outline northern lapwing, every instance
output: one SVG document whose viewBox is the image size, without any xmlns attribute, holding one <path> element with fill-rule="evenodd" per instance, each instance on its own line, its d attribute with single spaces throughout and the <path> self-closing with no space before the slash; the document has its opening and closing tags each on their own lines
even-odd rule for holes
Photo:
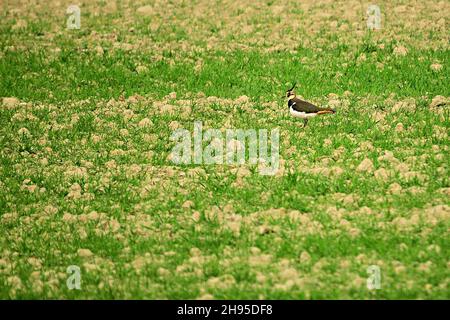
<svg viewBox="0 0 450 320">
<path fill-rule="evenodd" d="M 296 84 L 294 83 L 293 87 L 286 91 L 286 98 L 288 99 L 288 103 L 289 111 L 292 116 L 304 119 L 304 125 L 306 126 L 309 118 L 324 114 L 334 114 L 335 110 L 331 108 L 323 107 L 319 107 L 309 102 L 299 99 L 296 95 L 294 91 Z"/>
</svg>

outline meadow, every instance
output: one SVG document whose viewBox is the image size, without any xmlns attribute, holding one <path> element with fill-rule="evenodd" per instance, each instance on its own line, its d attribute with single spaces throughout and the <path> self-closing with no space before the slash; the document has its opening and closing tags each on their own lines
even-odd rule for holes
<svg viewBox="0 0 450 320">
<path fill-rule="evenodd" d="M 7 1 L 2 3 L 0 30 L 0 299 L 450 299 L 449 225 L 450 220 L 449 149 L 450 62 L 449 39 L 450 5 L 448 1 L 377 1 L 382 17 L 380 30 L 369 30 L 366 26 L 368 1 L 259 0 L 244 2 L 226 0 L 82 1 Z M 259 175 L 258 165 L 174 164 L 169 157 L 174 144 L 169 137 L 179 127 L 193 132 L 194 121 L 202 121 L 204 129 L 280 129 L 280 168 L 274 176 Z M 336 114 L 311 119 L 306 127 L 301 120 L 290 117 L 284 94 L 296 81 L 298 95 L 314 103 L 335 108 Z M 80 29 L 68 29 L 66 8 L 73 3 L 80 7 Z M 368 289 L 369 266 L 377 266 L 380 272 L 379 289 Z M 80 289 L 68 287 L 70 265 L 79 268 Z"/>
</svg>

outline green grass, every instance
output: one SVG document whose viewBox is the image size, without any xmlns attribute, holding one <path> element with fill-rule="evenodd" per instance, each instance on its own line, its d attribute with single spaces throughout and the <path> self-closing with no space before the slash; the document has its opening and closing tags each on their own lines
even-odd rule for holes
<svg viewBox="0 0 450 320">
<path fill-rule="evenodd" d="M 114 31 L 113 20 L 123 17 L 121 13 L 98 17 L 86 15 L 81 31 L 53 33 L 52 49 L 60 47 L 60 53 L 49 50 L 44 39 L 53 25 L 45 20 L 29 20 L 26 30 L 12 30 L 15 20 L 5 19 L 0 24 L 0 97 L 18 97 L 22 103 L 15 106 L 0 105 L 0 299 L 69 298 L 195 299 L 201 297 L 221 299 L 431 299 L 448 299 L 449 155 L 448 133 L 450 128 L 448 105 L 432 110 L 428 106 L 435 95 L 449 96 L 449 50 L 410 46 L 406 57 L 392 54 L 399 41 L 366 34 L 355 46 L 339 39 L 338 35 L 319 32 L 316 37 L 326 41 L 313 49 L 298 42 L 293 51 L 281 50 L 270 52 L 260 49 L 151 50 L 147 49 L 127 51 L 115 48 L 108 42 L 90 41 L 91 30 L 107 34 Z M 261 176 L 255 166 L 244 165 L 249 171 L 240 179 L 230 165 L 173 165 L 167 158 L 173 145 L 169 140 L 175 122 L 191 131 L 194 121 L 202 121 L 207 128 L 280 129 L 280 155 L 287 165 L 282 176 Z M 304 129 L 300 121 L 289 117 L 282 94 L 296 80 L 300 96 L 325 105 L 333 92 L 339 101 L 336 115 L 312 119 Z M 161 25 L 162 32 L 149 31 L 151 19 L 139 18 L 134 25 L 134 39 L 148 37 L 157 44 L 178 40 L 192 41 L 182 25 Z M 367 266 L 380 265 L 383 288 L 372 292 L 366 288 Z M 66 268 L 77 264 L 82 270 L 82 290 L 68 290 Z M 160 105 L 174 105 L 177 111 L 190 102 L 191 112 L 160 113 Z M 374 170 L 360 173 L 356 168 L 366 158 L 372 160 Z M 129 25 L 119 25 L 117 32 L 118 41 L 127 41 Z M 394 112 L 392 106 L 412 98 L 415 106 Z M 385 168 L 390 177 L 378 179 L 372 171 Z M 339 174 L 313 172 L 334 167 L 342 170 Z M 387 161 L 379 157 L 391 150 L 397 160 Z M 149 127 L 139 127 L 140 120 L 147 117 L 153 122 Z M 444 67 L 434 72 L 429 66 L 439 60 Z M 100 57 L 93 48 L 100 43 L 106 52 Z M 94 255 L 84 258 L 77 250 L 89 249 Z M 222 28 L 211 24 L 209 33 L 218 34 Z M 389 191 L 396 182 L 403 188 L 399 193 Z M 148 72 L 137 73 L 136 66 L 147 66 Z M 136 103 L 125 99 L 134 95 L 142 96 Z M 197 47 L 206 48 L 207 41 L 193 42 Z M 236 98 L 247 95 L 250 103 L 242 103 Z M 240 228 L 237 233 L 232 220 L 238 219 Z M 85 216 L 92 212 L 100 213 L 95 219 Z M 230 43 L 240 37 L 228 33 Z M 189 209 L 182 206 L 188 199 L 193 204 Z M 396 130 L 397 123 L 403 123 L 404 131 Z M 296 14 L 305 15 L 303 9 L 295 8 Z M 373 119 L 380 112 L 385 120 Z M 72 193 L 78 185 L 82 193 Z M 166 96 L 175 90 L 176 98 Z M 18 133 L 24 127 L 30 134 Z M 37 265 L 28 258 L 39 259 Z"/>
<path fill-rule="evenodd" d="M 102 99 L 116 98 L 122 93 L 128 96 L 134 94 L 162 96 L 175 89 L 179 94 L 202 91 L 207 95 L 214 95 L 222 97 L 236 97 L 244 94 L 254 98 L 277 98 L 285 90 L 291 81 L 299 81 L 302 96 L 317 97 L 332 93 L 340 94 L 348 90 L 362 96 L 369 95 L 382 96 L 394 92 L 400 97 L 418 97 L 426 94 L 431 96 L 450 93 L 446 82 L 448 71 L 446 65 L 441 73 L 435 73 L 428 66 L 435 60 L 448 61 L 449 51 L 413 50 L 405 57 L 393 59 L 389 48 L 375 50 L 367 48 L 374 45 L 369 38 L 355 52 L 354 48 L 337 48 L 333 50 L 328 49 L 326 53 L 314 54 L 310 50 L 299 48 L 298 53 L 294 55 L 285 52 L 263 53 L 256 51 L 235 51 L 229 52 L 217 51 L 194 54 L 175 53 L 168 51 L 163 52 L 164 60 L 155 62 L 151 52 L 126 53 L 121 51 L 115 52 L 108 52 L 100 58 L 92 51 L 85 52 L 73 42 L 61 43 L 62 51 L 50 59 L 47 52 L 43 50 L 33 50 L 22 52 L 6 52 L 0 63 L 0 69 L 3 77 L 0 89 L 2 95 L 20 96 L 27 100 L 56 101 L 93 98 Z M 379 53 L 376 58 L 369 58 L 358 66 L 355 59 L 362 53 L 371 53 L 373 51 Z M 194 76 L 195 59 L 204 61 L 204 67 L 200 73 Z M 149 71 L 144 74 L 137 74 L 136 65 L 148 65 Z M 388 64 L 383 70 L 377 70 L 376 62 Z M 306 56 L 310 62 L 305 65 L 300 60 Z M 51 91 L 53 99 L 48 98 Z M 337 73 L 342 75 L 336 78 Z"/>
</svg>

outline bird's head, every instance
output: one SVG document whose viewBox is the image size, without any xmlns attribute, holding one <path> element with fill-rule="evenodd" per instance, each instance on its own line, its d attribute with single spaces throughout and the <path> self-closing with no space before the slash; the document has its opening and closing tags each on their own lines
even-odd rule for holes
<svg viewBox="0 0 450 320">
<path fill-rule="evenodd" d="M 295 95 L 294 89 L 296 85 L 296 84 L 295 82 L 291 89 L 287 90 L 286 93 L 286 97 L 288 98 L 295 97 L 296 93 Z"/>
</svg>

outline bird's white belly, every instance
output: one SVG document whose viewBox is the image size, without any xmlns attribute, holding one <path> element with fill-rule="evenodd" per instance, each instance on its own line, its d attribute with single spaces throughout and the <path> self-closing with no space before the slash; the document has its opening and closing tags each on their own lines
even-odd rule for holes
<svg viewBox="0 0 450 320">
<path fill-rule="evenodd" d="M 317 116 L 317 113 L 310 113 L 295 111 L 291 106 L 290 110 L 290 114 L 295 117 L 304 118 L 302 119 L 311 118 Z"/>
</svg>

